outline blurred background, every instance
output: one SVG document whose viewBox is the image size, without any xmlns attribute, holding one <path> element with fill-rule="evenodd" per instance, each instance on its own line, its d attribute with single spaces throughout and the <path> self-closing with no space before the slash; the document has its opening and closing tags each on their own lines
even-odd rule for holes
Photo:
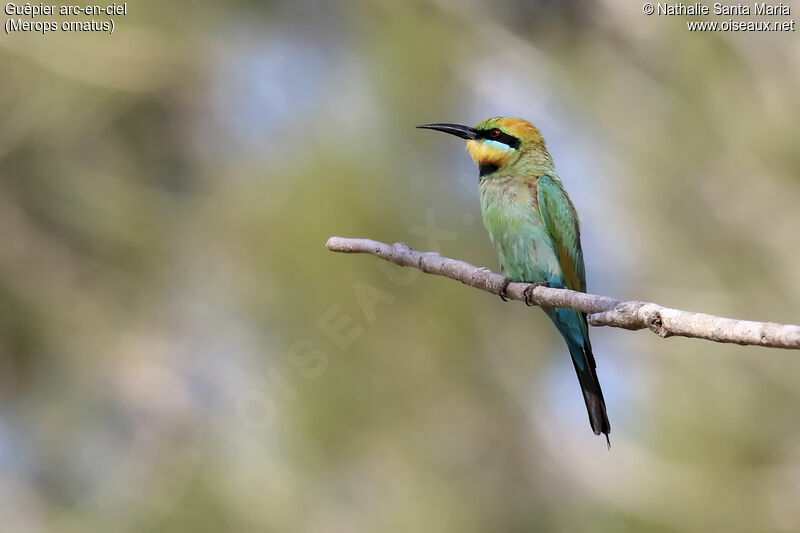
<svg viewBox="0 0 800 533">
<path fill-rule="evenodd" d="M 792 353 L 593 327 L 593 342 L 612 423 L 612 449 L 592 434 L 565 346 L 543 313 L 445 280 L 388 265 L 372 257 L 334 255 L 323 248 L 331 234 L 403 242 L 498 270 L 497 260 L 480 220 L 476 170 L 459 140 L 413 127 L 437 121 L 473 124 L 492 115 L 522 116 L 539 125 L 582 220 L 589 291 L 738 318 L 800 322 L 800 41 L 795 33 L 688 33 L 684 17 L 644 16 L 640 3 L 586 0 L 480 2 L 475 0 L 198 2 L 132 2 L 113 33 L 12 34 L 0 37 L 0 235 L 0 514 L 5 532 L 152 531 L 367 532 L 602 531 L 798 531 L 800 522 L 800 355 Z"/>
</svg>

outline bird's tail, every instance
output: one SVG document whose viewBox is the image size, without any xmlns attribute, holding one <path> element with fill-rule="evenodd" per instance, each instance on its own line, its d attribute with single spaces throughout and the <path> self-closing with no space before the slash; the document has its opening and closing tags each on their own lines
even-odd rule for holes
<svg viewBox="0 0 800 533">
<path fill-rule="evenodd" d="M 568 309 L 558 308 L 546 310 L 567 343 L 583 394 L 592 430 L 597 435 L 604 434 L 610 447 L 609 433 L 611 429 L 601 388 L 596 372 L 596 366 L 588 334 L 588 327 L 585 314 Z"/>
</svg>

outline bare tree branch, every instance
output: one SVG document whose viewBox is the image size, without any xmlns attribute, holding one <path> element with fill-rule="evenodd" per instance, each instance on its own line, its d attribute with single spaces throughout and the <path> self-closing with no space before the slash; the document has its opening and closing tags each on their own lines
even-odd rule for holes
<svg viewBox="0 0 800 533">
<path fill-rule="evenodd" d="M 571 308 L 588 314 L 588 322 L 594 326 L 609 326 L 635 330 L 647 328 L 660 337 L 679 336 L 703 339 L 724 343 L 795 349 L 800 349 L 800 326 L 774 323 L 739 320 L 663 307 L 654 303 L 634 301 L 621 301 L 609 297 L 578 292 L 570 290 L 535 286 L 529 292 L 531 302 L 539 306 Z M 424 272 L 448 277 L 478 289 L 497 294 L 504 282 L 504 276 L 459 260 L 444 257 L 434 252 L 416 252 L 403 243 L 388 244 L 367 239 L 354 239 L 331 237 L 325 245 L 330 251 L 346 253 L 367 253 L 396 264 L 420 269 Z M 524 292 L 529 283 L 510 283 L 507 289 L 507 296 L 512 299 L 525 301 Z"/>
</svg>

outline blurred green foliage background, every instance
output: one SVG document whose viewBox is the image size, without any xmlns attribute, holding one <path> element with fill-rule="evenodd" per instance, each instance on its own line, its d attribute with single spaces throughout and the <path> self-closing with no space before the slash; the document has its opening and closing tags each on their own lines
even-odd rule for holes
<svg viewBox="0 0 800 533">
<path fill-rule="evenodd" d="M 472 124 L 494 115 L 523 116 L 540 126 L 582 219 L 589 288 L 593 292 L 734 317 L 797 323 L 800 300 L 800 41 L 795 33 L 688 33 L 683 17 L 648 17 L 632 2 L 411 0 L 306 2 L 131 2 L 113 34 L 4 35 L 0 40 L 0 408 L 0 513 L 4 531 L 482 532 L 487 531 L 796 531 L 800 529 L 800 363 L 799 354 L 603 329 L 591 331 L 612 424 L 612 450 L 591 434 L 566 348 L 543 314 L 448 281 L 389 266 L 371 257 L 335 255 L 323 248 L 331 234 L 404 242 L 497 269 L 496 257 L 480 222 L 475 168 L 457 140 L 413 129 L 419 123 L 445 121 Z"/>
</svg>

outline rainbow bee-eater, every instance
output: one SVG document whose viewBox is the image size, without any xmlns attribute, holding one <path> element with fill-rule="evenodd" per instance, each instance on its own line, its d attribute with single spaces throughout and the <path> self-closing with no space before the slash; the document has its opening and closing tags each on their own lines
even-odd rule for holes
<svg viewBox="0 0 800 533">
<path fill-rule="evenodd" d="M 486 120 L 474 127 L 452 124 L 426 124 L 418 127 L 449 133 L 467 140 L 467 150 L 478 166 L 481 210 L 484 224 L 495 247 L 506 279 L 499 295 L 503 298 L 509 282 L 526 282 L 586 292 L 585 271 L 577 213 L 554 168 L 554 164 L 539 130 L 528 121 L 517 118 L 495 117 Z M 610 426 L 593 356 L 585 314 L 570 309 L 543 307 L 545 311 L 565 340 L 582 390 L 592 430 L 598 435 L 603 433 L 608 441 Z"/>
</svg>

